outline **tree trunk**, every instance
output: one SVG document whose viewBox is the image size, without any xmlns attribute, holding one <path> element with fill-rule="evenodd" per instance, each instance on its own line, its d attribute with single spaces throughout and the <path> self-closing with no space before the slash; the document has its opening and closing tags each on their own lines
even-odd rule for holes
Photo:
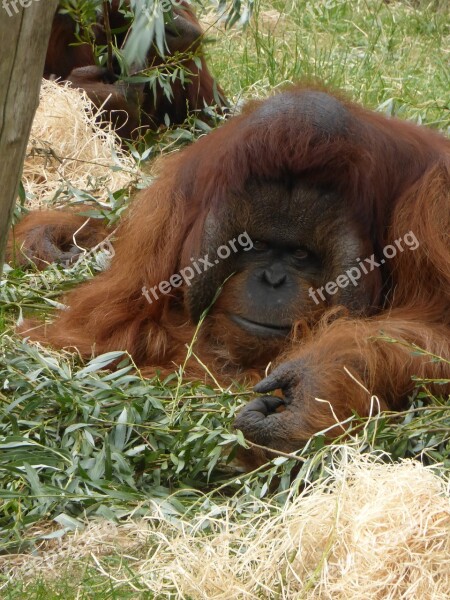
<svg viewBox="0 0 450 600">
<path fill-rule="evenodd" d="M 33 119 L 39 100 L 39 89 L 44 67 L 46 51 L 53 18 L 58 0 L 2 0 L 0 7 L 0 38 L 2 45 L 0 65 L 0 245 L 0 275 L 2 270 L 5 247 L 21 175 L 26 147 Z"/>
</svg>

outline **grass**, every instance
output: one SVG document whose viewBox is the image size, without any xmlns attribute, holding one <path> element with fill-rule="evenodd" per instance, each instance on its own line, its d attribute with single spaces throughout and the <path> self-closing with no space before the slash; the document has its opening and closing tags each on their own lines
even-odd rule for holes
<svg viewBox="0 0 450 600">
<path fill-rule="evenodd" d="M 324 2 L 275 0 L 255 4 L 255 16 L 246 30 L 215 34 L 215 42 L 210 52 L 213 69 L 224 88 L 236 96 L 265 96 L 274 88 L 305 79 L 319 79 L 327 85 L 346 90 L 351 98 L 372 108 L 384 105 L 384 110 L 433 125 L 445 131 L 450 125 L 449 101 L 450 75 L 450 27 L 447 3 L 398 1 L 387 3 L 381 0 L 329 0 Z"/>
<path fill-rule="evenodd" d="M 108 581 L 103 581 L 99 584 L 96 572 L 92 570 L 84 572 L 81 578 L 76 578 L 74 582 L 73 572 L 68 570 L 67 572 L 63 573 L 60 580 L 56 582 L 47 582 L 44 578 L 30 584 L 26 584 L 22 581 L 12 585 L 3 597 L 4 600 L 12 600 L 18 598 L 27 598 L 27 600 L 121 600 L 138 600 L 145 597 L 141 594 L 137 595 L 132 589 L 126 590 L 116 591 Z"/>
<path fill-rule="evenodd" d="M 9 271 L 0 288 L 0 547 L 5 557 L 0 596 L 5 599 L 102 598 L 153 598 L 134 589 L 131 576 L 122 586 L 110 578 L 119 562 L 133 572 L 133 559 L 109 550 L 101 567 L 87 556 L 48 578 L 35 579 L 24 571 L 11 578 L 10 557 L 17 552 L 40 553 L 40 549 L 64 539 L 96 519 L 105 518 L 114 523 L 144 516 L 155 505 L 164 519 L 174 520 L 211 512 L 225 502 L 236 510 L 243 522 L 262 511 L 260 500 L 281 505 L 308 482 L 323 478 L 336 450 L 318 436 L 294 458 L 277 457 L 272 465 L 244 476 L 230 469 L 229 460 L 243 441 L 230 427 L 235 413 L 248 397 L 250 391 L 236 387 L 224 390 L 184 381 L 180 371 L 164 381 L 143 379 L 125 355 L 116 373 L 102 372 L 102 356 L 84 365 L 74 356 L 26 345 L 13 334 L 14 322 L 25 312 L 49 313 L 65 289 L 93 275 L 100 266 L 91 260 L 67 272 L 54 266 L 43 273 Z M 374 108 L 435 127 L 446 133 L 450 130 L 450 17 L 446 2 L 384 2 L 379 0 L 256 2 L 254 18 L 245 30 L 216 28 L 211 12 L 202 16 L 214 41 L 208 48 L 212 70 L 231 99 L 265 97 L 273 89 L 301 79 L 322 79 L 326 84 L 344 89 L 352 99 Z M 394 458 L 415 457 L 443 472 L 450 467 L 450 404 L 420 391 L 409 410 L 399 415 L 385 415 L 362 425 L 355 417 L 353 434 L 346 443 L 360 452 L 381 451 Z M 158 151 L 171 150 L 178 130 L 158 141 Z M 197 134 L 191 126 L 182 136 L 189 141 Z"/>
</svg>

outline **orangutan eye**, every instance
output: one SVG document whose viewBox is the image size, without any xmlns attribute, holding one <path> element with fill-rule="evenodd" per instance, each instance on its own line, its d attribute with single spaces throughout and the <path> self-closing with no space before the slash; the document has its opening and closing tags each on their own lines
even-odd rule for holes
<svg viewBox="0 0 450 600">
<path fill-rule="evenodd" d="M 293 251 L 293 257 L 299 260 L 302 260 L 308 258 L 309 254 L 305 249 L 301 248 L 297 248 L 297 249 Z"/>
<path fill-rule="evenodd" d="M 253 241 L 253 249 L 257 252 L 265 252 L 269 250 L 270 249 L 270 245 L 266 242 L 258 240 Z"/>
</svg>

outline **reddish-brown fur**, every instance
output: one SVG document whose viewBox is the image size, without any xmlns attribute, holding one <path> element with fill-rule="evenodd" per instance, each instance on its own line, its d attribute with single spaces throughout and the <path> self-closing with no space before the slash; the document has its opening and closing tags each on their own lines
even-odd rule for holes
<svg viewBox="0 0 450 600">
<path fill-rule="evenodd" d="M 31 261 L 40 269 L 44 269 L 49 263 L 70 261 L 74 256 L 70 250 L 90 249 L 104 240 L 108 233 L 101 219 L 95 219 L 72 213 L 56 210 L 44 212 L 36 211 L 30 213 L 14 227 L 8 241 L 6 254 L 8 259 L 17 265 L 25 265 Z M 24 240 L 26 240 L 26 253 L 21 248 Z"/>
<path fill-rule="evenodd" d="M 430 130 L 371 112 L 341 99 L 359 135 L 348 138 L 329 135 L 316 136 L 310 122 L 296 128 L 280 115 L 261 128 L 254 119 L 265 103 L 256 102 L 247 107 L 244 113 L 175 156 L 169 157 L 158 181 L 138 196 L 118 230 L 114 258 L 110 269 L 68 294 L 66 301 L 70 308 L 32 337 L 59 347 L 76 347 L 85 357 L 113 350 L 128 350 L 138 365 L 152 372 L 166 372 L 183 363 L 195 327 L 186 311 L 181 287 L 150 304 L 142 294 L 143 285 L 149 288 L 179 272 L 199 251 L 206 216 L 226 207 L 231 193 L 239 195 L 250 177 L 278 181 L 287 176 L 321 186 L 330 185 L 346 198 L 347 211 L 355 216 L 377 251 L 412 230 L 421 244 L 413 251 L 398 253 L 386 266 L 382 282 L 376 279 L 373 297 L 377 299 L 365 316 L 337 315 L 339 307 L 324 308 L 298 322 L 289 339 L 269 345 L 248 337 L 224 317 L 232 309 L 240 275 L 231 276 L 202 326 L 195 353 L 223 381 L 260 378 L 269 359 L 280 365 L 259 391 L 281 388 L 286 396 L 285 411 L 262 417 L 259 408 L 242 413 L 237 422 L 247 437 L 257 443 L 288 451 L 295 449 L 317 431 L 351 415 L 352 409 L 365 416 L 372 410 L 371 394 L 377 394 L 381 408 L 400 409 L 415 386 L 412 376 L 427 379 L 449 378 L 449 364 L 411 350 L 412 343 L 432 354 L 450 359 L 450 256 L 449 252 L 450 178 L 450 141 Z M 193 377 L 204 377 L 204 371 L 192 358 L 186 372 Z M 432 391 L 445 393 L 449 386 L 430 384 Z M 300 88 L 293 92 L 301 100 L 304 90 Z M 39 218 L 45 224 L 45 212 Z"/>
<path fill-rule="evenodd" d="M 89 43 L 80 44 L 76 34 L 76 24 L 69 15 L 57 13 L 54 18 L 44 69 L 44 78 L 57 77 L 71 82 L 73 86 L 85 90 L 88 96 L 97 106 L 105 109 L 122 137 L 129 138 L 136 133 L 138 127 L 156 129 L 159 125 L 164 124 L 166 114 L 172 123 L 180 124 L 184 122 L 189 112 L 200 111 L 206 106 L 217 105 L 218 101 L 223 107 L 226 102 L 221 90 L 215 83 L 208 69 L 201 47 L 203 31 L 191 7 L 187 4 L 174 8 L 174 25 L 168 25 L 166 29 L 166 39 L 169 57 L 179 52 L 180 58 L 177 64 L 185 70 L 185 84 L 178 78 L 172 82 L 172 96 L 169 100 L 160 86 L 156 85 L 156 92 L 143 84 L 129 85 L 120 82 L 114 83 L 110 74 L 96 66 L 93 52 Z M 116 36 L 116 43 L 120 46 L 125 39 L 129 24 L 119 10 L 120 4 L 118 0 L 114 0 L 111 5 L 109 17 L 112 30 L 123 30 Z M 148 52 L 145 68 L 161 66 L 166 59 L 161 58 L 152 46 Z M 93 30 L 96 45 L 106 45 L 106 38 L 100 17 L 99 23 Z M 202 64 L 200 69 L 195 63 L 191 55 L 197 56 Z M 187 56 L 182 58 L 184 52 Z"/>
<path fill-rule="evenodd" d="M 77 39 L 76 34 L 76 25 L 71 16 L 57 13 L 54 17 L 47 50 L 44 68 L 44 77 L 48 78 L 52 77 L 65 79 L 74 68 L 87 66 L 95 64 L 95 57 L 89 44 L 80 44 Z"/>
</svg>

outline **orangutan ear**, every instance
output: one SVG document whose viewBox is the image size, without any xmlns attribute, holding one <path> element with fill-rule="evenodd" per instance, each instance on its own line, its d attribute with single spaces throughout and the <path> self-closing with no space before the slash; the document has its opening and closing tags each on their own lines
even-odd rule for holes
<svg viewBox="0 0 450 600">
<path fill-rule="evenodd" d="M 335 233 L 329 241 L 328 254 L 326 258 L 327 268 L 327 277 L 324 292 L 332 305 L 343 305 L 353 314 L 371 314 L 375 307 L 379 305 L 379 299 L 381 291 L 381 261 L 375 257 L 371 241 L 355 234 L 355 228 L 348 222 L 335 229 Z"/>
</svg>

